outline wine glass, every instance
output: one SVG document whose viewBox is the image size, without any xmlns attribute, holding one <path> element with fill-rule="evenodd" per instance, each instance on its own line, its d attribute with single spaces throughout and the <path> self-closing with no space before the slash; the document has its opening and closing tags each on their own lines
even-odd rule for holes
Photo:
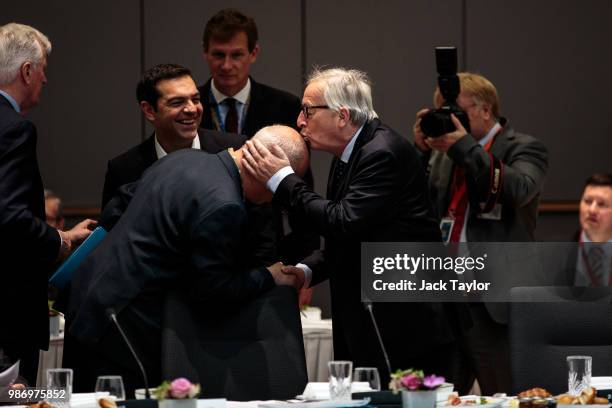
<svg viewBox="0 0 612 408">
<path fill-rule="evenodd" d="M 365 382 L 369 383 L 370 387 L 373 391 L 381 391 L 380 377 L 377 368 L 371 367 L 357 367 L 354 372 L 353 379 L 354 382 Z"/>
<path fill-rule="evenodd" d="M 113 397 L 117 400 L 125 400 L 125 391 L 123 383 L 121 376 L 113 375 L 108 375 L 104 376 L 99 376 L 96 381 L 95 390 L 96 398 L 98 399 L 104 397 Z"/>
</svg>

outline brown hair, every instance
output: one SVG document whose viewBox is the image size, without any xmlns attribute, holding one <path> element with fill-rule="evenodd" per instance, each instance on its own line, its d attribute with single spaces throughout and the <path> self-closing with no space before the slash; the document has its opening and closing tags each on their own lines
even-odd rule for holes
<svg viewBox="0 0 612 408">
<path fill-rule="evenodd" d="M 612 174 L 608 173 L 595 173 L 587 178 L 585 183 L 585 187 L 588 186 L 603 186 L 612 187 Z"/>
<path fill-rule="evenodd" d="M 223 42 L 227 42 L 236 34 L 243 31 L 247 37 L 249 52 L 252 52 L 258 41 L 258 31 L 254 19 L 245 15 L 236 9 L 231 8 L 227 8 L 219 11 L 207 22 L 203 33 L 202 44 L 205 53 L 207 52 L 210 40 L 213 39 Z"/>
</svg>

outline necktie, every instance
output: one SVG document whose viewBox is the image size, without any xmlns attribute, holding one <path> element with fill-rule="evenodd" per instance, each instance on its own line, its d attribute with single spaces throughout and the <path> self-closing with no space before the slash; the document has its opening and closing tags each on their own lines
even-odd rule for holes
<svg viewBox="0 0 612 408">
<path fill-rule="evenodd" d="M 236 100 L 233 98 L 227 98 L 224 102 L 228 108 L 228 110 L 225 121 L 225 131 L 231 133 L 238 133 L 238 118 L 236 106 Z"/>
<path fill-rule="evenodd" d="M 334 191 L 337 191 L 343 178 L 347 165 L 347 163 L 345 163 L 341 160 L 337 160 L 335 165 L 333 183 Z"/>
</svg>

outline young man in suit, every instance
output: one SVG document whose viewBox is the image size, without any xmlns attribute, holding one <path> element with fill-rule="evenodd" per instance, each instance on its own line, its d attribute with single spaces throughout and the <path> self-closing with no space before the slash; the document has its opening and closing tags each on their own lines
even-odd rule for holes
<svg viewBox="0 0 612 408">
<path fill-rule="evenodd" d="M 534 240 L 539 199 L 548 165 L 548 153 L 546 147 L 534 137 L 515 131 L 500 114 L 498 93 L 494 85 L 483 76 L 470 73 L 459 73 L 460 91 L 456 103 L 467 113 L 471 130 L 467 132 L 458 119 L 453 116 L 455 131 L 436 137 L 426 137 L 421 130 L 421 119 L 429 110 L 424 108 L 417 113 L 413 128 L 415 145 L 423 154 L 423 165 L 429 169 L 429 188 L 442 223 L 452 226 L 446 240 L 453 242 L 517 242 Z M 497 392 L 506 392 L 511 386 L 506 303 L 473 303 L 469 304 L 474 326 L 466 335 L 460 373 L 457 377 L 456 387 L 461 394 L 469 392 L 475 377 L 484 395 L 492 395 Z M 444 101 L 438 88 L 434 95 L 435 106 L 440 107 Z"/>
<path fill-rule="evenodd" d="M 247 230 L 248 222 L 245 201 L 256 203 L 270 202 L 272 196 L 263 183 L 258 182 L 244 170 L 241 160 L 243 149 L 229 149 L 213 155 L 194 149 L 182 149 L 154 163 L 143 175 L 131 192 L 125 212 L 101 244 L 84 262 L 74 277 L 68 317 L 70 323 L 66 351 L 72 355 L 71 366 L 75 371 L 75 390 L 90 390 L 99 374 L 121 374 L 128 390 L 144 385 L 138 369 L 116 329 L 111 325 L 106 315 L 108 309 L 112 308 L 142 360 L 150 382 L 154 384 L 161 382 L 161 339 L 163 298 L 170 289 L 181 291 L 188 302 L 198 308 L 214 307 L 220 316 L 277 284 L 302 286 L 293 275 L 282 274 L 280 262 L 266 268 L 250 257 Z M 274 129 L 264 128 L 255 137 L 267 146 L 277 145 L 290 157 L 291 165 L 302 175 L 308 164 L 308 150 L 297 132 L 289 127 L 278 126 Z"/>
<path fill-rule="evenodd" d="M 581 229 L 578 238 L 579 242 L 575 265 L 575 275 L 571 283 L 577 286 L 592 286 L 596 287 L 607 286 L 612 286 L 612 174 L 606 173 L 595 173 L 586 180 L 585 187 L 580 201 L 579 218 Z"/>
<path fill-rule="evenodd" d="M 360 254 L 362 242 L 413 241 L 440 241 L 440 233 L 427 192 L 426 178 L 415 149 L 407 140 L 381 122 L 373 109 L 370 84 L 365 73 L 355 70 L 332 69 L 314 72 L 309 78 L 302 100 L 303 109 L 297 120 L 302 136 L 310 142 L 311 148 L 328 152 L 335 156 L 331 167 L 326 198 L 319 196 L 290 168 L 282 153 L 275 149 L 273 154 L 258 143 L 247 142 L 246 168 L 267 184 L 274 193 L 274 201 L 291 209 L 325 238 L 325 247 L 305 259 L 295 267 L 284 268 L 286 272 L 305 276 L 306 286 L 314 285 L 326 279 L 330 280 L 335 359 L 352 360 L 355 366 L 378 366 L 383 383 L 388 383 L 389 373 L 369 315 L 361 303 Z M 379 303 L 373 308 L 393 370 L 414 367 L 446 376 L 456 333 L 450 308 L 438 303 Z M 412 327 L 425 334 L 405 336 L 405 330 Z"/>
<path fill-rule="evenodd" d="M 256 61 L 260 47 L 258 40 L 258 31 L 254 20 L 235 9 L 223 9 L 214 15 L 206 24 L 202 39 L 203 55 L 212 76 L 204 85 L 199 87 L 205 106 L 204 118 L 202 124 L 204 128 L 243 134 L 250 138 L 262 127 L 277 124 L 295 127 L 295 120 L 300 110 L 300 102 L 297 97 L 287 92 L 256 82 L 249 76 L 251 65 Z"/>
<path fill-rule="evenodd" d="M 37 130 L 33 123 L 24 118 L 25 114 L 39 103 L 42 87 L 47 81 L 45 70 L 51 45 L 47 37 L 35 28 L 25 25 L 11 23 L 0 27 L 0 124 L 0 250 L 2 266 L 2 283 L 0 287 L 0 310 L 4 311 L 2 327 L 0 331 L 0 356 L 7 358 L 12 363 L 20 359 L 20 374 L 34 387 L 36 380 L 39 350 L 48 348 L 49 328 L 47 296 L 48 274 L 55 263 L 67 256 L 73 246 L 77 245 L 92 232 L 88 229 L 96 223 L 91 220 L 85 220 L 69 231 L 61 231 L 45 223 L 45 205 L 43 195 L 43 188 L 36 155 Z"/>
<path fill-rule="evenodd" d="M 211 77 L 204 85 L 199 87 L 204 107 L 202 127 L 216 130 L 243 134 L 250 138 L 262 127 L 276 124 L 281 124 L 295 128 L 295 122 L 300 110 L 300 102 L 297 97 L 289 93 L 257 82 L 249 76 L 251 65 L 256 61 L 260 48 L 258 41 L 258 31 L 254 19 L 234 9 L 229 8 L 221 10 L 211 17 L 205 26 L 202 41 L 204 59 L 209 67 Z M 277 256 L 286 263 L 294 263 L 319 246 L 319 237 L 298 219 L 290 214 L 285 213 L 279 208 L 274 208 L 274 221 L 270 237 L 275 243 Z M 309 169 L 305 177 L 308 183 L 313 186 L 312 174 Z"/>
</svg>

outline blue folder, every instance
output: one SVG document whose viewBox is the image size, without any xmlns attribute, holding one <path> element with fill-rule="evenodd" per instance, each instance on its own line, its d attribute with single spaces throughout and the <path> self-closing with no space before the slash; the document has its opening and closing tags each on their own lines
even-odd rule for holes
<svg viewBox="0 0 612 408">
<path fill-rule="evenodd" d="M 107 231 L 98 225 L 90 235 L 69 257 L 58 269 L 48 281 L 59 289 L 63 289 L 69 281 L 70 282 L 75 271 L 89 254 L 96 248 L 106 235 Z"/>
</svg>

